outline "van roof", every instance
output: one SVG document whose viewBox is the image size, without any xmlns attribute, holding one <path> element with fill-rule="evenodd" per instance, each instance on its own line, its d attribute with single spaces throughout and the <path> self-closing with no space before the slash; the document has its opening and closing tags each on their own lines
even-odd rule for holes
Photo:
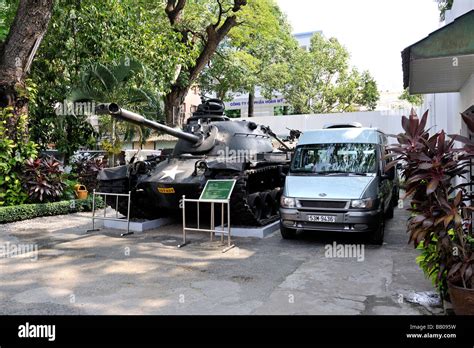
<svg viewBox="0 0 474 348">
<path fill-rule="evenodd" d="M 376 128 L 366 128 L 368 127 L 357 128 L 351 127 L 353 128 L 335 128 L 311 130 L 306 131 L 299 137 L 298 145 L 321 144 L 332 143 L 368 143 L 381 144 L 385 141 L 382 137 L 384 134 Z"/>
<path fill-rule="evenodd" d="M 325 124 L 323 127 L 323 129 L 343 128 L 361 128 L 363 127 L 361 123 L 357 122 L 351 122 L 347 123 L 337 123 Z"/>
</svg>

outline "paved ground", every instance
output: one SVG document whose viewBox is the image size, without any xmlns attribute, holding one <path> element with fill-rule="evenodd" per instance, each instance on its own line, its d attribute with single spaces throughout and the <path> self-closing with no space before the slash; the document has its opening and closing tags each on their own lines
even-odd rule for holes
<svg viewBox="0 0 474 348">
<path fill-rule="evenodd" d="M 89 215 L 84 213 L 65 216 L 41 218 L 0 226 L 0 245 L 13 245 L 31 243 L 38 245 L 38 260 L 32 261 L 35 253 L 22 257 L 0 258 L 0 314 L 423 314 L 440 313 L 440 308 L 426 308 L 405 301 L 410 292 L 433 290 L 415 263 L 416 251 L 408 245 L 405 230 L 406 213 L 398 209 L 394 219 L 388 223 L 385 244 L 381 247 L 365 245 L 363 262 L 353 258 L 330 258 L 325 255 L 325 245 L 333 243 L 334 235 L 303 234 L 295 241 L 282 240 L 278 231 L 265 239 L 236 238 L 237 248 L 223 254 L 217 242 L 210 243 L 206 234 L 190 234 L 193 243 L 181 249 L 174 247 L 180 241 L 180 227 L 177 223 L 154 231 L 121 238 L 118 231 L 108 230 L 86 234 L 86 230 L 91 227 Z M 344 239 L 336 238 L 338 243 L 364 243 L 363 239 L 352 236 Z"/>
</svg>

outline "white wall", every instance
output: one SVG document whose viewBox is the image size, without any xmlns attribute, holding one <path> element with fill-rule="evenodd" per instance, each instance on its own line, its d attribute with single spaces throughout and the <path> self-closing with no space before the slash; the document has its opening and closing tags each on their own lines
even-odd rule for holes
<svg viewBox="0 0 474 348">
<path fill-rule="evenodd" d="M 429 125 L 434 133 L 443 129 L 447 134 L 459 134 L 468 135 L 465 126 L 462 121 L 460 114 L 474 104 L 474 72 L 467 80 L 459 92 L 451 93 L 445 93 L 429 94 L 425 95 L 425 100 L 422 109 L 429 109 Z"/>
<path fill-rule="evenodd" d="M 470 107 L 474 105 L 474 72 L 463 86 L 460 91 L 460 95 L 458 107 L 460 111 L 458 112 L 463 112 Z M 470 133 L 469 132 L 466 125 L 462 122 L 462 134 L 466 136 Z M 460 119 L 461 121 L 461 117 L 457 117 Z"/>
<path fill-rule="evenodd" d="M 432 127 L 431 133 L 443 130 L 448 134 L 460 134 L 466 136 L 469 134 L 466 126 L 459 114 L 464 111 L 472 105 L 474 105 L 474 75 L 473 73 L 463 86 L 459 92 L 453 93 L 442 93 L 425 95 L 425 100 L 423 108 L 429 108 L 429 119 L 428 123 L 430 127 Z M 455 183 L 459 184 L 465 181 L 460 178 L 456 178 Z M 462 147 L 462 144 L 458 143 L 456 147 Z"/>
<path fill-rule="evenodd" d="M 463 86 L 460 91 L 460 95 L 459 106 L 462 112 L 463 111 L 464 111 L 471 106 L 474 105 L 474 71 L 473 73 Z"/>
<path fill-rule="evenodd" d="M 461 128 L 461 123 L 457 113 L 453 110 L 457 109 L 457 105 L 459 100 L 459 93 L 446 93 L 426 94 L 424 97 L 424 102 L 422 106 L 423 110 L 429 110 L 428 127 L 431 127 L 431 133 L 439 131 L 443 129 L 448 133 L 459 133 Z"/>
<path fill-rule="evenodd" d="M 335 123 L 359 122 L 365 127 L 373 127 L 378 128 L 387 134 L 397 134 L 403 131 L 401 125 L 401 115 L 408 115 L 408 109 L 404 112 L 386 111 L 356 112 L 323 114 L 299 115 L 277 116 L 252 117 L 246 119 L 257 123 L 269 126 L 276 134 L 281 136 L 288 135 L 289 132 L 287 128 L 296 129 L 303 131 L 321 128 L 326 124 Z"/>
</svg>

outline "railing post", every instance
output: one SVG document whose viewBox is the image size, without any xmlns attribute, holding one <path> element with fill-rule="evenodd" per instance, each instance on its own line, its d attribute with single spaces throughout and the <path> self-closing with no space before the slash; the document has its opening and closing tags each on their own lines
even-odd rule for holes
<svg viewBox="0 0 474 348">
<path fill-rule="evenodd" d="M 183 245 L 187 244 L 186 243 L 186 223 L 185 206 L 185 195 L 182 196 L 183 208 Z"/>
<path fill-rule="evenodd" d="M 93 222 L 92 230 L 96 229 L 95 228 L 95 201 L 96 191 L 94 188 L 93 193 L 92 210 L 93 215 L 92 218 L 92 224 Z"/>
<path fill-rule="evenodd" d="M 215 228 L 215 219 L 214 210 L 215 206 L 213 201 L 211 204 L 211 223 L 210 221 L 211 227 L 211 241 L 213 241 L 214 234 Z"/>
<path fill-rule="evenodd" d="M 222 230 L 221 237 L 221 243 L 223 243 L 224 239 L 224 225 L 225 227 L 224 220 L 224 213 L 225 203 L 222 203 L 221 206 L 221 226 Z"/>
<path fill-rule="evenodd" d="M 128 201 L 127 218 L 127 234 L 131 233 L 130 232 L 130 218 L 131 200 L 131 191 L 129 191 L 128 194 Z M 118 201 L 118 195 L 117 197 L 117 203 Z"/>
<path fill-rule="evenodd" d="M 230 215 L 230 201 L 228 201 L 227 204 L 228 222 L 227 220 L 228 228 L 228 247 L 231 247 L 231 232 Z"/>
</svg>

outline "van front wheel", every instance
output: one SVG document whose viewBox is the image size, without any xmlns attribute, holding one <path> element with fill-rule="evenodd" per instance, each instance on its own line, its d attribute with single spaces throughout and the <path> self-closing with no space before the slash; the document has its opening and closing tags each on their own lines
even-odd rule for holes
<svg viewBox="0 0 474 348">
<path fill-rule="evenodd" d="M 385 224 L 385 220 L 382 212 L 377 228 L 370 234 L 370 240 L 371 244 L 380 245 L 382 245 L 384 240 Z"/>
<path fill-rule="evenodd" d="M 394 216 L 394 207 L 391 203 L 385 215 L 386 218 L 388 219 L 392 219 Z"/>
<path fill-rule="evenodd" d="M 296 230 L 294 229 L 289 228 L 285 227 L 280 223 L 280 231 L 283 239 L 294 239 L 296 236 Z"/>
</svg>

